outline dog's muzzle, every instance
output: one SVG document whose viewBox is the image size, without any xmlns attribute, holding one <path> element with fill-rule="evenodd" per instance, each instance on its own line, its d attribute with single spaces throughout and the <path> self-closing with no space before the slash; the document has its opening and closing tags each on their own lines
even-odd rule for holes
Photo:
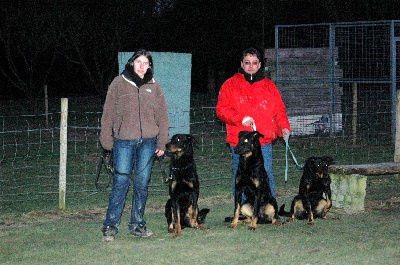
<svg viewBox="0 0 400 265">
<path fill-rule="evenodd" d="M 170 157 L 175 153 L 168 150 L 165 150 L 164 152 L 164 156 L 169 157 Z"/>
<path fill-rule="evenodd" d="M 234 148 L 234 152 L 239 155 L 244 155 L 248 153 L 250 153 L 253 151 L 249 148 L 244 148 L 239 146 Z"/>
</svg>

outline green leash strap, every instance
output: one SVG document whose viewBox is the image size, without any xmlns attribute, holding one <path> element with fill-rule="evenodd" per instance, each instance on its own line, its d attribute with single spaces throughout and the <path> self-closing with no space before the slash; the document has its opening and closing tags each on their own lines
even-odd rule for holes
<svg viewBox="0 0 400 265">
<path fill-rule="evenodd" d="M 303 169 L 304 165 L 299 165 L 299 164 L 296 158 L 290 148 L 289 143 L 289 138 L 288 136 L 285 140 L 285 146 L 286 144 L 285 153 L 285 159 L 286 163 L 285 172 L 285 183 L 287 183 L 288 177 L 288 165 L 289 167 L 288 158 L 288 153 L 290 153 L 293 160 L 296 166 L 299 170 Z"/>
</svg>

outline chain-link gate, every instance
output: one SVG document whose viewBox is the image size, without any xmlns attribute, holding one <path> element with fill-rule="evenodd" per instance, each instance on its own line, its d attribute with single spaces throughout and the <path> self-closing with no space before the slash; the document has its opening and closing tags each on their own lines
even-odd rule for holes
<svg viewBox="0 0 400 265">
<path fill-rule="evenodd" d="M 267 50 L 266 55 L 267 65 L 273 69 L 272 76 L 281 91 L 294 132 L 296 135 L 321 134 L 340 135 L 352 137 L 354 142 L 359 141 L 371 144 L 383 144 L 392 143 L 395 135 L 396 90 L 399 73 L 399 53 L 400 21 L 376 21 L 372 22 L 338 23 L 299 25 L 278 25 L 275 29 L 275 49 Z"/>
</svg>

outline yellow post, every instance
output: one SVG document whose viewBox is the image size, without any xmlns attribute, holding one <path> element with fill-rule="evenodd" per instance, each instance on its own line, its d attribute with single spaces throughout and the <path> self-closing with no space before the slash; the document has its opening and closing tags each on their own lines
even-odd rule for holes
<svg viewBox="0 0 400 265">
<path fill-rule="evenodd" d="M 61 98 L 61 111 L 60 134 L 60 155 L 59 178 L 59 207 L 61 210 L 65 210 L 66 185 L 66 173 L 67 151 L 67 129 L 68 107 L 68 98 Z"/>
</svg>

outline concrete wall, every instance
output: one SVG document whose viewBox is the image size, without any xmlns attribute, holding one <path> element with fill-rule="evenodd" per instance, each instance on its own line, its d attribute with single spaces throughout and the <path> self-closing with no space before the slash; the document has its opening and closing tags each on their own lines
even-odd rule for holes
<svg viewBox="0 0 400 265">
<path fill-rule="evenodd" d="M 168 108 L 170 125 L 170 136 L 179 133 L 190 133 L 190 103 L 191 81 L 192 54 L 157 52 L 151 52 L 153 58 L 154 70 L 154 77 L 160 84 L 166 98 Z M 120 52 L 118 56 L 119 64 L 119 73 L 121 73 L 130 57 L 132 56 L 133 52 Z"/>
</svg>

